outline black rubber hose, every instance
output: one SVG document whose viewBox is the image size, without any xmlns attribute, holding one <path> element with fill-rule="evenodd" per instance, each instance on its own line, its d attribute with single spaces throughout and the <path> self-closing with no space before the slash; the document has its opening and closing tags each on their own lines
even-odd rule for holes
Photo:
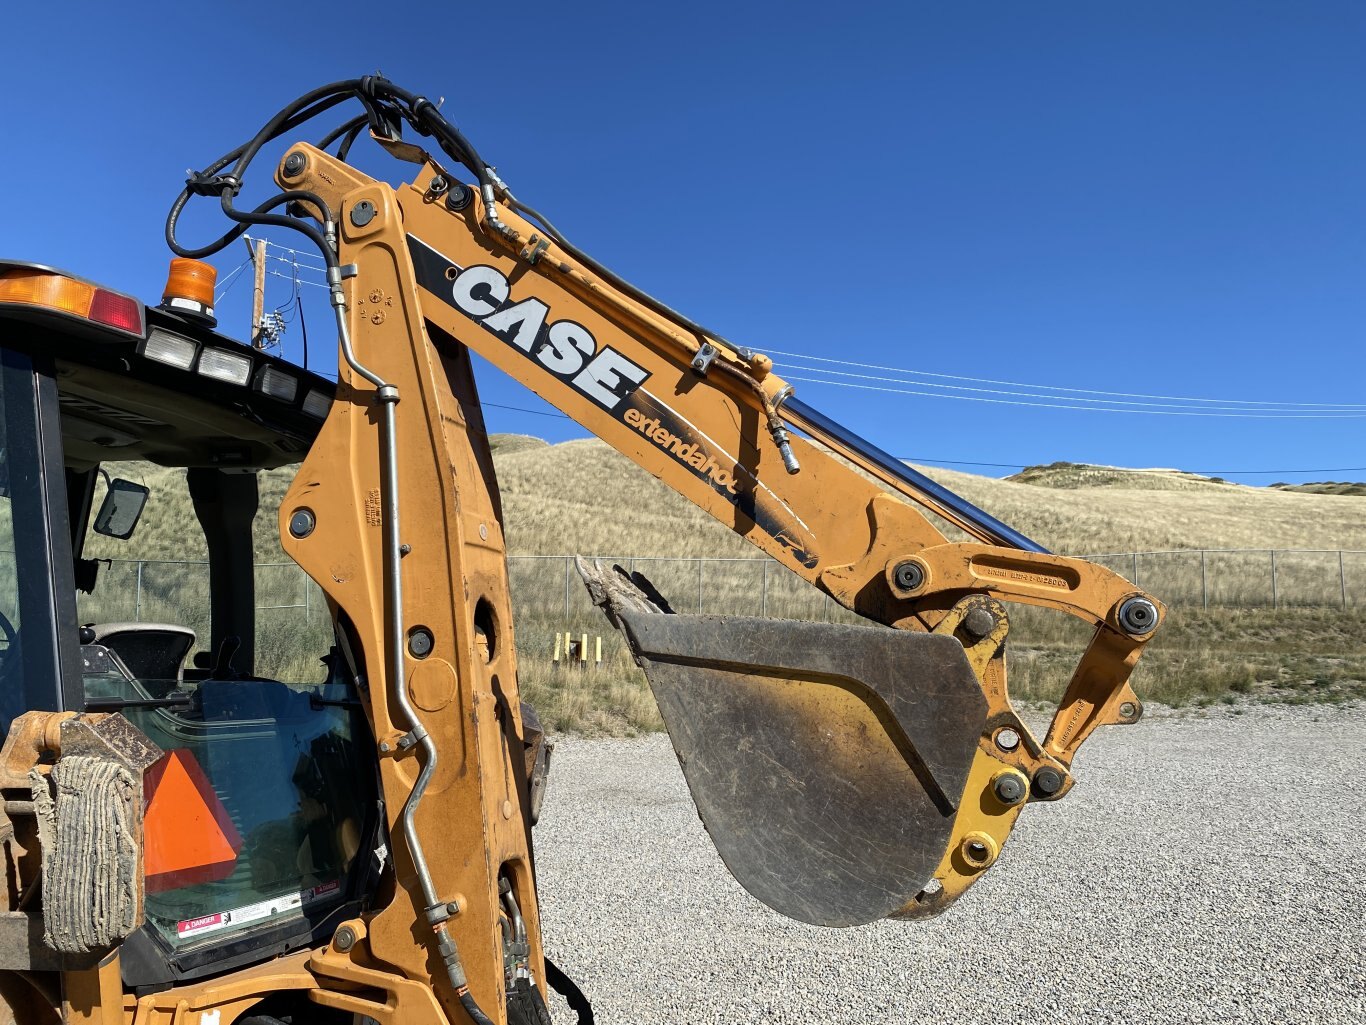
<svg viewBox="0 0 1366 1025">
<path fill-rule="evenodd" d="M 481 184 L 489 184 L 487 165 L 466 137 L 427 99 L 412 93 L 384 79 L 377 79 L 373 86 L 399 102 L 411 112 L 410 122 L 420 132 L 437 136 L 447 153 L 467 166 L 469 170 L 478 177 Z"/>
<path fill-rule="evenodd" d="M 245 233 L 252 223 L 280 224 L 280 221 L 251 221 L 244 218 L 265 214 L 277 206 L 296 200 L 315 203 L 323 213 L 330 213 L 321 199 L 312 193 L 298 191 L 282 193 L 263 203 L 247 214 L 231 207 L 231 199 L 226 192 L 223 197 L 225 213 L 238 224 L 212 243 L 196 249 L 190 249 L 180 245 L 174 237 L 175 220 L 188 195 L 183 193 L 168 219 L 166 227 L 166 241 L 173 252 L 180 256 L 192 259 L 202 259 L 219 251 Z M 312 226 L 294 219 L 283 219 L 286 226 L 303 230 Z M 321 233 L 314 232 L 313 239 L 322 239 Z"/>
<path fill-rule="evenodd" d="M 274 207 L 296 201 L 317 203 L 324 212 L 327 208 L 320 198 L 309 192 L 283 192 L 252 211 L 239 211 L 232 207 L 232 197 L 226 193 L 222 196 L 222 207 L 225 214 L 240 225 L 243 233 L 249 225 L 264 225 L 291 228 L 305 234 L 318 246 L 330 268 L 338 266 L 337 257 L 328 244 L 322 232 L 310 222 L 302 219 L 264 212 Z"/>
<path fill-rule="evenodd" d="M 493 1023 L 482 1010 L 466 988 L 460 994 L 460 1002 L 475 1025 L 493 1025 Z"/>
<path fill-rule="evenodd" d="M 314 115 L 353 95 L 358 95 L 361 87 L 360 80 L 344 80 L 314 89 L 295 100 L 272 117 L 241 150 L 231 174 L 240 181 L 245 170 L 262 147 L 286 129 L 285 124 L 304 108 L 317 104 L 320 108 Z M 370 106 L 367 102 L 367 113 Z"/>
<path fill-rule="evenodd" d="M 579 1025 L 594 1025 L 594 1017 L 590 1002 L 575 983 L 548 957 L 544 957 L 546 980 L 554 990 L 564 997 L 569 1007 L 577 1014 Z"/>
<path fill-rule="evenodd" d="M 338 159 L 345 161 L 349 154 L 351 148 L 358 138 L 361 132 L 368 126 L 363 120 L 362 123 L 349 131 L 344 138 L 338 149 L 337 154 Z"/>
<path fill-rule="evenodd" d="M 355 91 L 336 91 L 338 87 L 346 87 L 349 83 L 342 82 L 317 89 L 296 100 L 280 111 L 250 140 L 211 163 L 200 173 L 201 177 L 209 178 L 217 174 L 230 163 L 238 161 L 233 173 L 240 187 L 243 172 L 261 146 L 283 134 L 305 123 L 353 95 Z M 180 246 L 176 239 L 176 223 L 193 193 L 187 184 L 174 202 L 167 219 L 166 238 L 168 245 L 177 255 L 198 259 L 217 252 L 239 237 L 245 229 L 230 231 L 207 245 L 191 249 Z M 366 101 L 367 113 L 373 108 Z"/>
<path fill-rule="evenodd" d="M 351 132 L 364 127 L 369 121 L 368 113 L 355 117 L 345 122 L 329 133 L 320 141 L 316 145 L 319 150 L 326 150 L 338 139 Z"/>
<path fill-rule="evenodd" d="M 576 259 L 583 263 L 618 288 L 661 315 L 674 319 L 686 329 L 696 334 L 716 340 L 736 351 L 741 348 L 718 333 L 704 327 L 616 274 L 592 257 L 580 250 L 566 239 L 542 213 L 522 202 L 509 196 L 509 202 L 513 209 L 537 221 L 550 237 Z"/>
</svg>

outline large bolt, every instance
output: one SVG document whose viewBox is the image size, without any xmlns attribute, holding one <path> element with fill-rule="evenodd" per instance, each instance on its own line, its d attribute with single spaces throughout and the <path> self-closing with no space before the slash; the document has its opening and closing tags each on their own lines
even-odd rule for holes
<svg viewBox="0 0 1366 1025">
<path fill-rule="evenodd" d="M 893 575 L 896 586 L 902 590 L 911 591 L 919 589 L 924 582 L 925 574 L 923 567 L 918 562 L 906 561 L 896 566 Z"/>
<path fill-rule="evenodd" d="M 304 170 L 307 165 L 307 158 L 303 153 L 297 152 L 292 152 L 286 157 L 283 168 L 285 176 L 291 178 L 296 177 Z"/>
<path fill-rule="evenodd" d="M 996 618 L 988 609 L 977 607 L 968 612 L 962 623 L 963 630 L 974 640 L 981 640 L 989 635 L 996 625 Z"/>
<path fill-rule="evenodd" d="M 451 182 L 446 197 L 445 203 L 448 209 L 455 212 L 463 210 L 470 205 L 474 197 L 474 193 L 472 189 L 460 182 Z"/>
<path fill-rule="evenodd" d="M 1027 791 L 1027 787 L 1024 779 L 1020 774 L 1013 772 L 1003 772 L 993 781 L 993 791 L 998 800 L 1008 806 L 1014 806 L 1025 798 Z"/>
<path fill-rule="evenodd" d="M 1121 603 L 1117 615 L 1117 620 L 1121 628 L 1132 636 L 1140 636 L 1151 632 L 1156 628 L 1158 621 L 1158 612 L 1154 603 L 1146 598 L 1134 596 Z"/>
<path fill-rule="evenodd" d="M 333 944 L 338 951 L 345 952 L 351 950 L 355 944 L 357 939 L 355 931 L 349 926 L 344 925 L 338 929 L 334 935 Z"/>
<path fill-rule="evenodd" d="M 369 224 L 377 214 L 374 204 L 367 200 L 361 200 L 352 207 L 350 214 L 350 221 L 354 227 L 361 228 Z"/>
<path fill-rule="evenodd" d="M 408 648 L 409 652 L 414 658 L 423 659 L 431 653 L 434 645 L 434 638 L 431 632 L 425 627 L 416 627 L 409 633 Z"/>
<path fill-rule="evenodd" d="M 316 525 L 316 520 L 311 510 L 302 508 L 297 510 L 292 514 L 289 524 L 289 529 L 292 536 L 297 539 L 307 538 L 313 531 Z"/>
<path fill-rule="evenodd" d="M 1050 797 L 1056 794 L 1062 788 L 1064 781 L 1062 774 L 1050 766 L 1044 766 L 1035 773 L 1033 783 L 1035 791 L 1041 796 Z"/>
</svg>

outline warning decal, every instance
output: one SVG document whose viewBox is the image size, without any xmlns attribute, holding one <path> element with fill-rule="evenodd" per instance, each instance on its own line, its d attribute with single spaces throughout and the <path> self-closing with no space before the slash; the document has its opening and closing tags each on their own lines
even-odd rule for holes
<svg viewBox="0 0 1366 1025">
<path fill-rule="evenodd" d="M 236 928 L 258 921 L 291 912 L 322 898 L 339 895 L 341 887 L 338 879 L 302 891 L 226 911 L 184 920 L 177 923 L 176 930 L 179 937 L 196 937 L 225 929 Z"/>
</svg>

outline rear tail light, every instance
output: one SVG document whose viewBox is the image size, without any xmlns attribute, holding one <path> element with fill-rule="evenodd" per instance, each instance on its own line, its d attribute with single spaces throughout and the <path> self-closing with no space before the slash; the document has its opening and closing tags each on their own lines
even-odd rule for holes
<svg viewBox="0 0 1366 1025">
<path fill-rule="evenodd" d="M 135 299 L 97 288 L 90 307 L 89 318 L 104 325 L 140 334 L 142 333 L 142 304 Z"/>
<path fill-rule="evenodd" d="M 53 272 L 26 268 L 15 268 L 0 273 L 0 304 L 27 305 L 46 309 L 84 319 L 140 337 L 143 333 L 143 305 L 134 298 Z"/>
</svg>

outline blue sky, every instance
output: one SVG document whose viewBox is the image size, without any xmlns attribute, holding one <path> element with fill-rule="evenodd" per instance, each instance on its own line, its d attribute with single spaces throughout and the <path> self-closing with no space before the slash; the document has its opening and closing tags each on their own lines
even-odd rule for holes
<svg viewBox="0 0 1366 1025">
<path fill-rule="evenodd" d="M 808 357 L 783 361 L 804 399 L 901 457 L 1011 464 L 1067 460 L 1219 471 L 1366 468 L 1366 132 L 1366 7 L 1351 3 L 1238 3 L 593 4 L 416 5 L 407 28 L 384 5 L 332 4 L 291 22 L 282 5 L 175 6 L 153 15 L 115 4 L 17 5 L 6 13 L 7 54 L 0 71 L 10 127 L 0 153 L 0 255 L 59 265 L 155 302 L 165 275 L 164 216 L 185 175 L 245 139 L 280 106 L 314 85 L 378 70 L 405 87 L 435 97 L 517 192 L 608 266 L 739 343 Z M 1010 387 L 961 378 L 1026 383 L 1058 404 L 1210 412 L 1255 409 L 1336 415 L 1259 418 L 1121 413 L 1008 404 Z M 560 439 L 584 433 L 565 419 L 490 408 L 490 427 Z M 333 358 L 321 290 L 303 286 L 314 367 Z M 489 369 L 479 381 L 485 401 L 546 411 L 539 400 Z M 225 329 L 246 333 L 250 282 L 238 281 L 221 305 Z M 398 182 L 408 171 L 363 143 L 355 155 L 366 171 Z M 1359 471 L 1250 474 L 1244 481 L 1366 477 Z M 1060 388 L 1225 400 L 1217 405 L 1093 395 Z M 291 282 L 271 277 L 267 306 L 288 302 Z M 206 238 L 219 222 L 209 215 L 188 220 L 186 234 Z M 235 248 L 215 258 L 224 278 L 246 254 Z M 910 377 L 848 364 L 901 368 L 955 377 Z M 285 334 L 285 355 L 300 357 L 298 323 Z M 266 161 L 251 196 L 269 188 Z"/>
</svg>

